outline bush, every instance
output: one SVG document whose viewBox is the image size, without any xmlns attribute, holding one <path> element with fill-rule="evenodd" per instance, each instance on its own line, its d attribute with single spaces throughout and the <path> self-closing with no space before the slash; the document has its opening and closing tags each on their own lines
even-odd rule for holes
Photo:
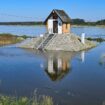
<svg viewBox="0 0 105 105">
<path fill-rule="evenodd" d="M 25 35 L 24 35 L 20 37 L 23 37 L 21 38 L 27 39 L 29 37 Z"/>
<path fill-rule="evenodd" d="M 87 40 L 94 41 L 101 42 L 105 41 L 105 39 L 103 38 L 89 38 L 91 37 L 87 38 Z"/>
</svg>

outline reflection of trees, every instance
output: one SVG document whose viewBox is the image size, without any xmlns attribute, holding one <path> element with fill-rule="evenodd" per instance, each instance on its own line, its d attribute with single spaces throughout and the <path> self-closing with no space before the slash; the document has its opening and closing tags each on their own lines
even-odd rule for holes
<svg viewBox="0 0 105 105">
<path fill-rule="evenodd" d="M 67 75 L 70 70 L 71 72 L 71 66 L 70 62 L 74 54 L 72 53 L 68 53 L 64 52 L 66 53 L 51 53 L 53 54 L 49 53 L 47 56 L 47 64 L 45 70 L 48 75 L 52 81 L 55 81 L 60 80 L 66 76 L 64 75 Z"/>
</svg>

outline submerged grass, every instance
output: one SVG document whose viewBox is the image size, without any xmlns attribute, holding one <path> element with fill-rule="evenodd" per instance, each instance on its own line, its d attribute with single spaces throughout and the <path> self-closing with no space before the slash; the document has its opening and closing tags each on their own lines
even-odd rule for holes
<svg viewBox="0 0 105 105">
<path fill-rule="evenodd" d="M 29 38 L 29 37 L 25 35 L 21 36 L 19 36 L 7 33 L 3 33 L 1 34 L 0 35 L 0 45 L 3 45 L 14 44 L 18 43 L 28 38 Z"/>
<path fill-rule="evenodd" d="M 28 99 L 30 98 L 24 97 L 16 98 L 16 97 L 2 96 L 1 94 L 0 99 L 0 105 L 53 105 L 53 102 L 51 97 L 47 96 L 43 96 L 39 98 L 35 97 Z"/>
<path fill-rule="evenodd" d="M 89 37 L 85 39 L 92 41 L 101 42 L 105 41 L 105 39 L 103 38 L 93 38 Z"/>
</svg>

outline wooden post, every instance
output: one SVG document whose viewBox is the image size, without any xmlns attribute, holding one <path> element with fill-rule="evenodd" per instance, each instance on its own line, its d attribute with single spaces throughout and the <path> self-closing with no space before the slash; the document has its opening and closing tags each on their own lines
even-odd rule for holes
<svg viewBox="0 0 105 105">
<path fill-rule="evenodd" d="M 81 41 L 84 45 L 85 43 L 85 33 L 82 33 L 81 37 Z"/>
</svg>

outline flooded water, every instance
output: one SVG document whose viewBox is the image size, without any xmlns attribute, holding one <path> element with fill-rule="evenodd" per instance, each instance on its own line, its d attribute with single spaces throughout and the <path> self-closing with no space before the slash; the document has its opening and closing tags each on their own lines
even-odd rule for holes
<svg viewBox="0 0 105 105">
<path fill-rule="evenodd" d="M 33 50 L 30 50 L 15 48 L 0 47 L 0 94 L 4 95 L 19 96 L 25 96 L 29 97 L 33 96 L 34 92 L 37 92 L 37 95 L 47 95 L 52 97 L 55 104 L 53 105 L 105 105 L 105 43 L 101 43 L 95 48 L 89 50 L 76 53 L 70 52 L 41 52 Z M 10 33 L 14 34 L 23 35 L 35 36 L 46 32 L 46 30 L 45 26 L 0 26 L 0 33 Z M 104 37 L 105 33 L 105 28 L 93 27 L 72 27 L 72 32 L 76 33 L 79 35 L 84 32 L 85 32 L 87 36 L 99 36 L 97 35 Z"/>
<path fill-rule="evenodd" d="M 70 52 L 41 52 L 33 50 L 28 50 L 16 48 L 0 48 L 0 94 L 6 95 L 19 96 L 24 96 L 31 97 L 34 93 L 36 90 L 38 95 L 47 95 L 53 97 L 53 99 L 55 103 L 54 105 L 104 105 L 105 103 L 105 51 L 105 43 L 101 43 L 100 45 L 95 48 L 89 50 L 76 53 Z"/>
<path fill-rule="evenodd" d="M 17 35 L 24 35 L 33 36 L 37 36 L 41 34 L 46 33 L 46 27 L 44 26 L 0 26 L 0 33 L 9 33 Z M 86 33 L 86 37 L 104 37 L 105 39 L 105 28 L 101 27 L 73 27 L 71 28 L 71 32 L 72 32 L 76 34 L 81 35 L 81 33 Z"/>
<path fill-rule="evenodd" d="M 46 32 L 46 27 L 44 26 L 17 26 L 19 25 L 15 26 L 10 25 L 12 26 L 7 26 L 3 25 L 5 26 L 0 26 L 0 33 L 10 33 L 16 35 L 20 35 L 18 36 L 22 35 L 33 36 L 37 36 Z"/>
</svg>

